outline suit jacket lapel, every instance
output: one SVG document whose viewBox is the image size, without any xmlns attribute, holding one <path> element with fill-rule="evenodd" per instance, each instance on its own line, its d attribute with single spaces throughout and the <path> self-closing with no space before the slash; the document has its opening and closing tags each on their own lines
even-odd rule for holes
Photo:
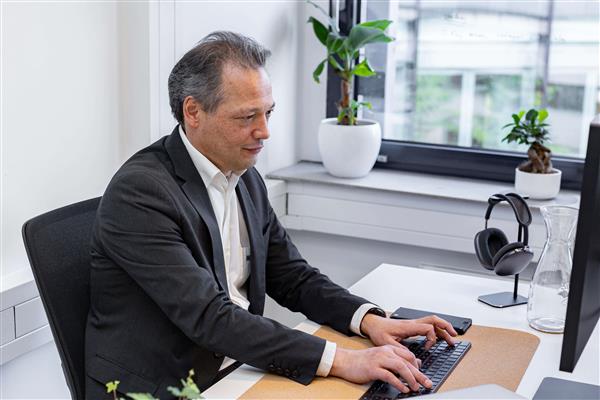
<svg viewBox="0 0 600 400">
<path fill-rule="evenodd" d="M 240 179 L 236 188 L 236 190 L 247 228 L 251 250 L 250 269 L 250 275 L 248 285 L 248 297 L 250 302 L 249 311 L 254 314 L 262 315 L 264 310 L 265 296 L 265 245 L 262 235 L 261 225 L 255 208 L 247 188 L 243 179 Z"/>
<path fill-rule="evenodd" d="M 173 164 L 175 172 L 178 176 L 184 180 L 182 188 L 187 197 L 205 223 L 209 231 L 211 241 L 213 261 L 213 270 L 222 289 L 229 295 L 226 276 L 222 244 L 220 236 L 220 232 L 207 190 L 201 177 L 195 167 L 180 137 L 177 126 L 165 142 L 165 146 Z"/>
</svg>

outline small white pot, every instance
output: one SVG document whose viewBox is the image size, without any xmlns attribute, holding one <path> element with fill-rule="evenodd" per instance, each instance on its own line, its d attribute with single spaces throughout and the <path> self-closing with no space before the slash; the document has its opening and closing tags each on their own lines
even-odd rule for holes
<svg viewBox="0 0 600 400">
<path fill-rule="evenodd" d="M 541 200 L 554 198 L 558 195 L 560 188 L 562 172 L 560 170 L 553 168 L 553 173 L 547 174 L 543 174 L 524 172 L 517 168 L 515 169 L 515 189 L 518 194 L 527 195 L 532 199 L 536 199 Z"/>
<path fill-rule="evenodd" d="M 378 156 L 381 144 L 381 129 L 378 122 L 370 120 L 358 120 L 355 126 L 337 125 L 337 118 L 329 118 L 321 121 L 318 134 L 319 149 L 324 166 L 331 175 L 344 178 L 357 178 L 366 176 L 372 168 Z"/>
</svg>

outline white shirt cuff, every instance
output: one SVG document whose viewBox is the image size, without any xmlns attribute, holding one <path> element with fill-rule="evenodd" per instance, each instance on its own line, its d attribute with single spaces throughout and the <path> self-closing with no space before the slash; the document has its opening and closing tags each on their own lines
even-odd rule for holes
<svg viewBox="0 0 600 400">
<path fill-rule="evenodd" d="M 350 325 L 350 330 L 354 333 L 363 337 L 365 337 L 360 330 L 360 326 L 363 319 L 366 314 L 370 309 L 379 307 L 375 305 L 370 303 L 365 303 L 358 308 L 355 312 L 352 318 Z"/>
<path fill-rule="evenodd" d="M 316 374 L 318 376 L 324 377 L 328 376 L 332 367 L 335 356 L 337 346 L 335 342 L 326 341 L 326 343 Z"/>
</svg>

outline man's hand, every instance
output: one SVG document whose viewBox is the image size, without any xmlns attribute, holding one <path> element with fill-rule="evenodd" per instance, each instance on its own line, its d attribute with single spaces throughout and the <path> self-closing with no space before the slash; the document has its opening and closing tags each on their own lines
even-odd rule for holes
<svg viewBox="0 0 600 400">
<path fill-rule="evenodd" d="M 336 376 L 351 382 L 362 384 L 378 379 L 389 383 L 402 392 L 407 394 L 410 390 L 417 391 L 421 385 L 426 388 L 432 388 L 432 382 L 422 373 L 418 369 L 414 355 L 407 348 L 391 345 L 387 345 L 363 350 L 349 350 L 338 347 L 329 376 Z M 397 375 L 408 383 L 408 387 L 396 376 Z"/>
<path fill-rule="evenodd" d="M 386 318 L 371 314 L 366 314 L 362 321 L 360 328 L 363 333 L 370 338 L 373 343 L 377 346 L 390 345 L 398 347 L 405 348 L 399 341 L 406 338 L 414 336 L 424 336 L 428 339 L 424 348 L 430 349 L 439 337 L 451 345 L 455 343 L 452 337 L 458 335 L 450 323 L 436 316 L 429 316 L 414 320 L 401 320 Z"/>
</svg>

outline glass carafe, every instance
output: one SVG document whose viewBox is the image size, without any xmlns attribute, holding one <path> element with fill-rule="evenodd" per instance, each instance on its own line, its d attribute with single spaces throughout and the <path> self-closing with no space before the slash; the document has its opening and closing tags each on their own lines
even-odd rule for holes
<svg viewBox="0 0 600 400">
<path fill-rule="evenodd" d="M 572 267 L 572 239 L 575 234 L 578 213 L 578 209 L 573 207 L 553 205 L 540 207 L 547 230 L 547 239 L 538 263 L 529 291 L 527 314 L 529 325 L 536 330 L 552 333 L 562 333 L 564 329 L 571 271 Z"/>
</svg>

